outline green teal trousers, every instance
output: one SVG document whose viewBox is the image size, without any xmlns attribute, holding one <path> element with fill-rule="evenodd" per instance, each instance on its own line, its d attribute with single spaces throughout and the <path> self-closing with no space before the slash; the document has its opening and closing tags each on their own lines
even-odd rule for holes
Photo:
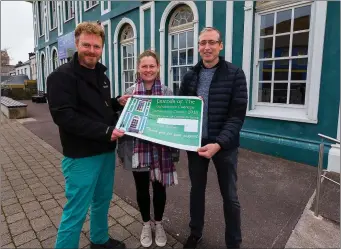
<svg viewBox="0 0 341 249">
<path fill-rule="evenodd" d="M 65 194 L 67 201 L 64 207 L 58 231 L 55 248 L 78 248 L 81 230 L 90 206 L 90 241 L 96 244 L 103 244 L 109 239 L 108 230 L 108 212 L 113 193 L 113 189 L 115 168 L 115 152 L 111 152 L 95 156 L 74 159 L 66 157 L 62 158 L 62 170 L 65 180 Z"/>
</svg>

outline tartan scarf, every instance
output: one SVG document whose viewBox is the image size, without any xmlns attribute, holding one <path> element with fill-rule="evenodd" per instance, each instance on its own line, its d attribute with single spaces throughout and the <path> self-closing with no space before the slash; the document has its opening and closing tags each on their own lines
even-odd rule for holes
<svg viewBox="0 0 341 249">
<path fill-rule="evenodd" d="M 140 168 L 149 167 L 150 177 L 151 181 L 158 181 L 164 185 L 162 186 L 166 186 L 176 185 L 178 182 L 176 170 L 172 158 L 172 148 L 144 140 L 133 138 L 133 149 L 132 168 Z M 142 79 L 138 79 L 137 78 L 133 95 L 147 95 Z M 162 88 L 160 80 L 156 80 L 152 87 L 152 95 L 163 95 Z"/>
</svg>

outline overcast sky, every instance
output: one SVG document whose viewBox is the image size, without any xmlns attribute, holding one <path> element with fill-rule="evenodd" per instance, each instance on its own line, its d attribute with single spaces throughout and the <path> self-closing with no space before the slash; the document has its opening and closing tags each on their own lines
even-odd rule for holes
<svg viewBox="0 0 341 249">
<path fill-rule="evenodd" d="M 15 64 L 19 61 L 26 61 L 29 59 L 28 52 L 34 52 L 34 36 L 33 21 L 32 4 L 28 2 L 22 1 L 1 1 L 1 49 L 7 48 L 9 55 L 12 59 L 10 62 L 11 64 Z"/>
</svg>

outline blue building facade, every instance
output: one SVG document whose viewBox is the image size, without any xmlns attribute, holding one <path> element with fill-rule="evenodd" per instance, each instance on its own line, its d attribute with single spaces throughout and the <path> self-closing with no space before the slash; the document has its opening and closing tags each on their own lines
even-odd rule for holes
<svg viewBox="0 0 341 249">
<path fill-rule="evenodd" d="M 318 161 L 319 133 L 339 139 L 340 101 L 340 2 L 326 1 L 286 1 L 118 1 L 32 1 L 34 17 L 35 47 L 38 72 L 38 85 L 40 90 L 46 91 L 46 78 L 55 68 L 69 60 L 75 50 L 74 45 L 73 32 L 77 24 L 83 21 L 99 21 L 105 30 L 106 38 L 101 62 L 108 68 L 107 74 L 112 83 L 111 96 L 118 96 L 135 81 L 136 59 L 139 53 L 146 49 L 156 50 L 160 57 L 162 82 L 177 92 L 183 74 L 200 59 L 197 43 L 200 30 L 206 26 L 213 26 L 221 30 L 224 46 L 221 55 L 244 70 L 247 79 L 249 94 L 247 116 L 241 135 L 241 146 L 246 149 L 316 166 Z M 325 151 L 325 166 L 340 171 L 340 150 L 338 145 L 330 144 Z"/>
</svg>

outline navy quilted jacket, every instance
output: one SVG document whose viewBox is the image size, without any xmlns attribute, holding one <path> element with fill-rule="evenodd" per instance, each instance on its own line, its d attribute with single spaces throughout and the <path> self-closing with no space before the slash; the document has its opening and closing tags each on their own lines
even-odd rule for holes
<svg viewBox="0 0 341 249">
<path fill-rule="evenodd" d="M 246 79 L 243 70 L 226 61 L 221 56 L 216 70 L 211 82 L 208 99 L 208 113 L 208 134 L 210 143 L 218 143 L 222 149 L 229 150 L 239 147 L 239 143 L 240 131 L 244 122 L 248 102 Z M 182 80 L 179 92 L 179 96 L 197 96 L 197 88 L 199 77 L 199 73 L 202 66 L 202 61 L 201 61 L 185 74 Z"/>
</svg>

